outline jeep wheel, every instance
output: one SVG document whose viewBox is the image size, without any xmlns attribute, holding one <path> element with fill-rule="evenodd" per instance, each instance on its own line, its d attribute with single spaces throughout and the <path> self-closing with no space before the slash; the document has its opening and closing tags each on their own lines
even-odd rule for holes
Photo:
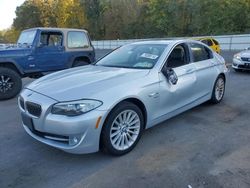
<svg viewBox="0 0 250 188">
<path fill-rule="evenodd" d="M 22 81 L 20 76 L 17 72 L 13 70 L 8 68 L 4 68 L 0 67 L 0 100 L 3 100 L 12 98 L 16 96 L 20 91 L 22 87 Z"/>
<path fill-rule="evenodd" d="M 77 67 L 87 65 L 89 65 L 89 63 L 82 60 L 78 60 L 74 62 L 72 67 Z"/>
</svg>

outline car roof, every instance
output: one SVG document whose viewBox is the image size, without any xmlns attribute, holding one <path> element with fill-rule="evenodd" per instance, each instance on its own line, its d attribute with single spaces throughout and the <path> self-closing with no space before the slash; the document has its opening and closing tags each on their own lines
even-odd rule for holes
<svg viewBox="0 0 250 188">
<path fill-rule="evenodd" d="M 141 41 L 133 42 L 133 44 L 167 44 L 167 45 L 171 43 L 172 42 L 174 41 L 172 40 L 143 40 Z"/>
<path fill-rule="evenodd" d="M 64 32 L 71 31 L 82 31 L 87 32 L 87 31 L 83 29 L 69 28 L 64 28 L 50 27 L 35 27 L 37 28 L 32 28 L 24 30 L 25 31 L 40 30 L 47 31 L 56 30 Z"/>
<path fill-rule="evenodd" d="M 199 43 L 201 42 L 191 39 L 172 39 L 174 40 L 169 39 L 167 40 L 145 40 L 131 43 L 134 44 L 164 44 L 166 45 L 179 43 L 186 42 L 194 42 Z"/>
</svg>

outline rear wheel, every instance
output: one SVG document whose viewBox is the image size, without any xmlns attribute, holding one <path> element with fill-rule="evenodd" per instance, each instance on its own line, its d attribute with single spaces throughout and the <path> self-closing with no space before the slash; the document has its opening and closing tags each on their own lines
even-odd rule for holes
<svg viewBox="0 0 250 188">
<path fill-rule="evenodd" d="M 220 103 L 223 98 L 225 90 L 225 79 L 221 74 L 216 80 L 215 84 L 214 85 L 212 96 L 210 101 L 215 104 Z"/>
<path fill-rule="evenodd" d="M 101 137 L 101 141 L 102 149 L 106 152 L 113 155 L 122 155 L 127 153 L 131 151 L 135 147 L 139 140 L 141 136 L 144 125 L 144 121 L 142 112 L 137 106 L 132 103 L 127 102 L 123 102 L 116 107 L 112 111 L 105 124 L 102 131 Z"/>
<path fill-rule="evenodd" d="M 14 97 L 21 91 L 22 85 L 22 81 L 20 75 L 15 71 L 11 69 L 7 68 L 0 67 L 0 100 L 4 100 L 9 99 Z"/>
</svg>

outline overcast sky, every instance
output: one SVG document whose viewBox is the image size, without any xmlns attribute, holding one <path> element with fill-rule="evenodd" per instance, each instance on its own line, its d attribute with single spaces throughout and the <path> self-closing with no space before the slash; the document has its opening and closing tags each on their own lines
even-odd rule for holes
<svg viewBox="0 0 250 188">
<path fill-rule="evenodd" d="M 15 11 L 16 7 L 21 5 L 25 0 L 0 0 L 0 30 L 9 28 L 10 27 L 12 23 L 14 18 L 15 18 Z"/>
</svg>

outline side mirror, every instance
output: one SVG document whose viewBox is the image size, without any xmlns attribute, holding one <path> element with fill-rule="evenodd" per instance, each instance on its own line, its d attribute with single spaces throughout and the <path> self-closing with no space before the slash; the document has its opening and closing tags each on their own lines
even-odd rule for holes
<svg viewBox="0 0 250 188">
<path fill-rule="evenodd" d="M 164 67 L 163 66 L 162 72 L 165 77 L 166 77 L 170 84 L 175 85 L 177 84 L 178 80 L 178 78 L 175 72 L 172 68 Z"/>
</svg>

